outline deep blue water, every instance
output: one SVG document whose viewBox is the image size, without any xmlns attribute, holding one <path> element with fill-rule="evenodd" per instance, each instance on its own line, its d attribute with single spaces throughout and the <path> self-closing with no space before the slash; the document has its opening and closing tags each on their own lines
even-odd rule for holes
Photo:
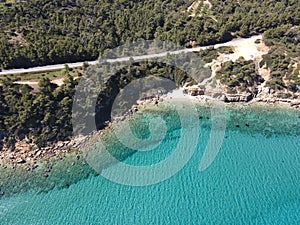
<svg viewBox="0 0 300 225">
<path fill-rule="evenodd" d="M 214 162 L 205 171 L 199 172 L 199 163 L 209 138 L 210 130 L 209 126 L 202 126 L 200 121 L 201 130 L 195 152 L 190 160 L 178 173 L 169 179 L 153 185 L 140 187 L 117 184 L 101 176 L 91 176 L 65 189 L 54 189 L 46 193 L 27 192 L 0 199 L 0 224 L 131 224 L 264 224 L 299 224 L 300 218 L 300 141 L 299 136 L 285 132 L 268 135 L 262 132 L 247 132 L 247 128 L 227 129 L 222 146 Z M 166 158 L 177 145 L 181 134 L 181 129 L 173 129 L 167 133 L 167 136 L 157 148 L 152 151 L 135 153 L 124 162 L 138 165 L 150 165 Z"/>
</svg>

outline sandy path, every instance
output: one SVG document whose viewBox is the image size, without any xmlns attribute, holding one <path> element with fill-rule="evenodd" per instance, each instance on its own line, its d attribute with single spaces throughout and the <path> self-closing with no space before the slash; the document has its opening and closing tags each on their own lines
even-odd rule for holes
<svg viewBox="0 0 300 225">
<path fill-rule="evenodd" d="M 216 48 L 224 46 L 233 47 L 233 49 L 234 53 L 230 54 L 220 54 L 218 58 L 213 60 L 212 62 L 207 64 L 211 69 L 212 71 L 212 75 L 211 77 L 204 80 L 201 84 L 204 85 L 206 84 L 215 77 L 217 70 L 218 72 L 221 68 L 222 63 L 229 61 L 235 61 L 241 57 L 242 57 L 246 60 L 254 60 L 259 66 L 259 63 L 262 59 L 262 55 L 268 54 L 269 48 L 262 42 L 261 38 L 263 38 L 259 35 L 260 36 L 254 36 L 250 38 L 244 39 L 237 39 L 227 43 L 222 44 L 218 44 L 214 46 Z M 262 75 L 265 80 L 268 80 L 268 72 L 271 72 L 270 71 L 259 68 L 258 67 L 258 71 L 260 75 Z M 255 43 L 256 39 L 260 39 L 260 43 Z"/>
<path fill-rule="evenodd" d="M 33 88 L 35 90 L 33 91 L 38 91 L 38 87 L 39 87 L 38 83 L 40 82 L 37 81 L 17 81 L 13 83 L 18 84 L 26 84 Z M 63 85 L 63 83 L 65 78 L 60 78 L 52 80 L 51 79 L 51 83 L 53 83 L 59 86 Z"/>
<path fill-rule="evenodd" d="M 244 57 L 245 60 L 252 60 L 255 58 L 260 57 L 263 55 L 268 53 L 269 49 L 265 44 L 261 42 L 262 43 L 257 44 L 254 42 L 258 39 L 262 40 L 262 35 L 258 35 L 250 38 L 241 39 L 243 38 L 233 40 L 229 42 L 222 44 L 218 44 L 214 46 L 214 48 L 218 48 L 224 46 L 232 46 L 234 49 L 234 53 L 232 54 L 223 55 L 226 57 L 224 60 L 229 61 L 230 60 L 235 61 L 240 57 Z"/>
</svg>

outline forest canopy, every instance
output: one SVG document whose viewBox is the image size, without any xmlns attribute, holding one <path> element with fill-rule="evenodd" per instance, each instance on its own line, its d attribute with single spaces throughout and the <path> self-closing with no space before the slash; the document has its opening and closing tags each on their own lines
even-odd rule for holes
<svg viewBox="0 0 300 225">
<path fill-rule="evenodd" d="M 105 0 L 100 1 L 94 0 L 31 0 L 26 2 L 20 1 L 7 6 L 0 7 L 0 69 L 32 67 L 32 66 L 72 62 L 94 60 L 107 49 L 113 48 L 122 44 L 143 39 L 152 40 L 150 39 L 168 40 L 181 45 L 189 46 L 192 39 L 198 45 L 209 45 L 227 41 L 237 36 L 246 37 L 256 33 L 262 33 L 271 29 L 285 25 L 295 26 L 299 24 L 300 9 L 298 0 L 239 0 L 209 0 L 212 4 L 211 8 L 201 3 L 195 11 L 193 17 L 188 9 L 194 1 L 190 0 L 149 0 L 145 1 Z"/>
</svg>

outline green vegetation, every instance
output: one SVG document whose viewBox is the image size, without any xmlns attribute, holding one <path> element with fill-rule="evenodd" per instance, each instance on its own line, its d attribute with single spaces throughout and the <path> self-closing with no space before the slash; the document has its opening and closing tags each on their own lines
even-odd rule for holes
<svg viewBox="0 0 300 225">
<path fill-rule="evenodd" d="M 300 48 L 300 26 L 293 26 L 290 24 L 286 24 L 265 32 L 264 35 L 264 40 L 271 48 L 268 54 L 263 56 L 263 60 L 261 61 L 260 66 L 265 66 L 271 70 L 270 79 L 266 85 L 275 90 L 282 90 L 286 89 L 292 92 L 296 92 L 299 90 L 300 86 L 299 68 L 300 68 L 299 56 Z"/>
<path fill-rule="evenodd" d="M 42 78 L 47 78 L 51 80 L 62 78 L 64 78 L 66 73 L 65 69 L 58 69 L 60 70 L 45 71 L 37 72 L 33 72 L 18 74 L 9 74 L 1 75 L 0 78 L 0 83 L 1 85 L 1 81 L 4 80 L 8 79 L 12 81 L 12 82 L 19 81 L 38 81 Z M 73 77 L 80 77 L 82 76 L 84 72 L 82 69 L 83 68 L 70 68 L 69 70 L 69 74 Z"/>
<path fill-rule="evenodd" d="M 191 11 L 191 15 L 199 17 L 204 19 L 206 18 L 210 18 L 216 20 L 214 16 L 213 17 L 214 13 L 213 12 L 207 4 L 205 4 L 201 1 L 199 1 L 199 3 L 198 7 L 194 9 Z"/>
<path fill-rule="evenodd" d="M 243 91 L 253 92 L 257 86 L 263 82 L 264 82 L 263 78 L 259 75 L 258 75 L 256 71 L 254 62 L 252 60 L 246 61 L 242 58 L 240 58 L 235 62 L 229 61 L 223 64 L 221 70 L 217 72 L 216 77 L 216 78 L 220 80 L 221 83 L 227 85 L 229 91 L 232 92 L 240 91 L 245 92 Z"/>
<path fill-rule="evenodd" d="M 297 57 L 299 56 L 300 48 L 300 26 L 294 26 L 291 24 L 286 24 L 269 30 L 264 33 L 264 41 L 265 41 L 267 45 L 272 46 L 272 50 L 273 49 L 279 50 L 286 53 L 290 56 L 293 57 Z M 300 10 L 298 7 L 298 11 L 300 14 Z"/>
<path fill-rule="evenodd" d="M 39 147 L 48 146 L 59 140 L 67 140 L 73 135 L 72 118 L 72 109 L 75 87 L 78 83 L 79 79 L 74 80 L 67 68 L 65 69 L 66 77 L 63 85 L 60 87 L 50 82 L 49 78 L 42 78 L 39 82 L 39 91 L 36 93 L 32 92 L 32 88 L 27 85 L 21 85 L 15 84 L 10 80 L 6 79 L 0 87 L 0 147 L 2 142 L 12 149 L 17 141 L 25 138 L 30 142 L 36 143 Z M 110 78 L 97 89 L 97 93 L 98 97 L 96 107 L 96 122 L 98 129 L 103 128 L 106 121 L 110 119 L 112 105 L 115 98 L 119 93 L 121 89 L 136 79 L 148 76 L 164 77 L 172 80 L 176 83 L 164 91 L 168 91 L 187 82 L 192 82 L 193 80 L 187 76 L 185 72 L 176 68 L 160 63 L 144 62 L 146 63 L 135 63 L 123 69 Z M 97 68 L 91 67 L 88 73 L 98 78 Z M 82 129 L 80 132 L 87 135 L 90 131 Z M 83 105 L 81 112 L 86 113 L 86 105 Z M 91 99 L 85 98 L 82 102 L 87 102 Z M 108 72 L 111 68 L 103 66 Z M 88 127 L 83 124 L 82 124 L 82 128 Z M 82 117 L 89 116 L 84 114 Z M 162 86 L 161 89 L 167 88 Z"/>
<path fill-rule="evenodd" d="M 240 0 L 240 5 L 236 0 L 227 1 L 211 0 L 212 7 L 209 11 L 206 6 L 199 7 L 201 14 L 210 16 L 190 17 L 187 9 L 194 1 L 168 0 L 129 1 L 119 0 L 110 1 L 82 0 L 55 0 L 51 1 L 43 0 L 31 0 L 33 1 L 14 3 L 12 7 L 6 7 L 0 10 L 0 60 L 2 68 L 13 68 L 90 60 L 94 60 L 106 49 L 113 48 L 124 43 L 142 39 L 152 39 L 169 40 L 175 43 L 183 45 L 188 44 L 190 40 L 195 40 L 198 45 L 209 45 L 230 40 L 235 36 L 247 37 L 255 33 L 259 33 L 288 24 L 293 26 L 299 24 L 299 0 L 286 0 L 282 1 L 270 0 L 261 1 L 255 0 Z"/>
<path fill-rule="evenodd" d="M 211 61 L 219 56 L 219 54 L 229 54 L 233 53 L 233 49 L 232 47 L 228 47 L 224 46 L 217 49 L 215 49 L 212 47 L 205 50 L 201 50 L 199 53 L 200 57 L 207 63 L 213 62 Z"/>
<path fill-rule="evenodd" d="M 63 85 L 59 88 L 54 84 L 51 83 L 49 79 L 45 78 L 41 79 L 39 83 L 39 93 L 33 93 L 31 88 L 27 85 L 17 85 L 8 80 L 4 81 L 0 87 L 1 111 L 1 117 L 0 132 L 1 140 L 9 147 L 13 148 L 16 141 L 24 139 L 26 137 L 30 140 L 34 141 L 38 146 L 43 146 L 47 144 L 47 141 L 63 140 L 67 138 L 72 134 L 71 123 L 71 114 L 72 100 L 74 88 L 77 82 L 70 76 L 67 77 Z"/>
<path fill-rule="evenodd" d="M 50 79 L 51 80 L 63 77 L 61 70 L 57 70 L 59 71 L 54 71 L 36 72 L 20 74 L 15 74 L 1 75 L 0 80 L 0 82 L 1 84 L 1 80 L 10 79 L 8 80 L 15 81 L 37 81 L 42 78 L 45 77 Z"/>
</svg>

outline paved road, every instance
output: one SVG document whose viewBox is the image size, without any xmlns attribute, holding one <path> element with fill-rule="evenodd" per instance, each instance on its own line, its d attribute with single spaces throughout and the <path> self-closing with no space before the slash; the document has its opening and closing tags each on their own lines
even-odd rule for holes
<svg viewBox="0 0 300 225">
<path fill-rule="evenodd" d="M 133 56 L 132 58 L 135 60 L 142 60 L 160 57 L 164 57 L 168 55 L 169 54 L 176 54 L 192 52 L 196 52 L 202 50 L 204 50 L 213 46 L 214 46 L 215 49 L 220 47 L 227 46 L 231 46 L 240 45 L 249 40 L 250 39 L 256 40 L 257 39 L 261 39 L 263 35 L 257 35 L 249 38 L 245 38 L 235 39 L 231 41 L 224 43 L 214 45 L 198 47 L 194 48 L 186 48 L 181 50 L 166 52 L 156 54 L 152 54 L 139 56 Z M 62 69 L 64 68 L 66 64 L 71 68 L 80 67 L 82 66 L 84 62 L 79 62 L 75 63 L 72 63 L 60 64 L 44 66 L 36 67 L 25 69 L 18 69 L 4 70 L 0 72 L 0 75 L 11 74 L 17 74 L 33 72 L 38 72 L 56 70 Z M 118 62 L 129 61 L 130 57 L 125 57 L 123 58 L 112 59 L 106 60 L 109 62 Z M 97 59 L 96 61 L 88 61 L 87 63 L 91 65 L 97 64 L 98 63 Z"/>
</svg>

